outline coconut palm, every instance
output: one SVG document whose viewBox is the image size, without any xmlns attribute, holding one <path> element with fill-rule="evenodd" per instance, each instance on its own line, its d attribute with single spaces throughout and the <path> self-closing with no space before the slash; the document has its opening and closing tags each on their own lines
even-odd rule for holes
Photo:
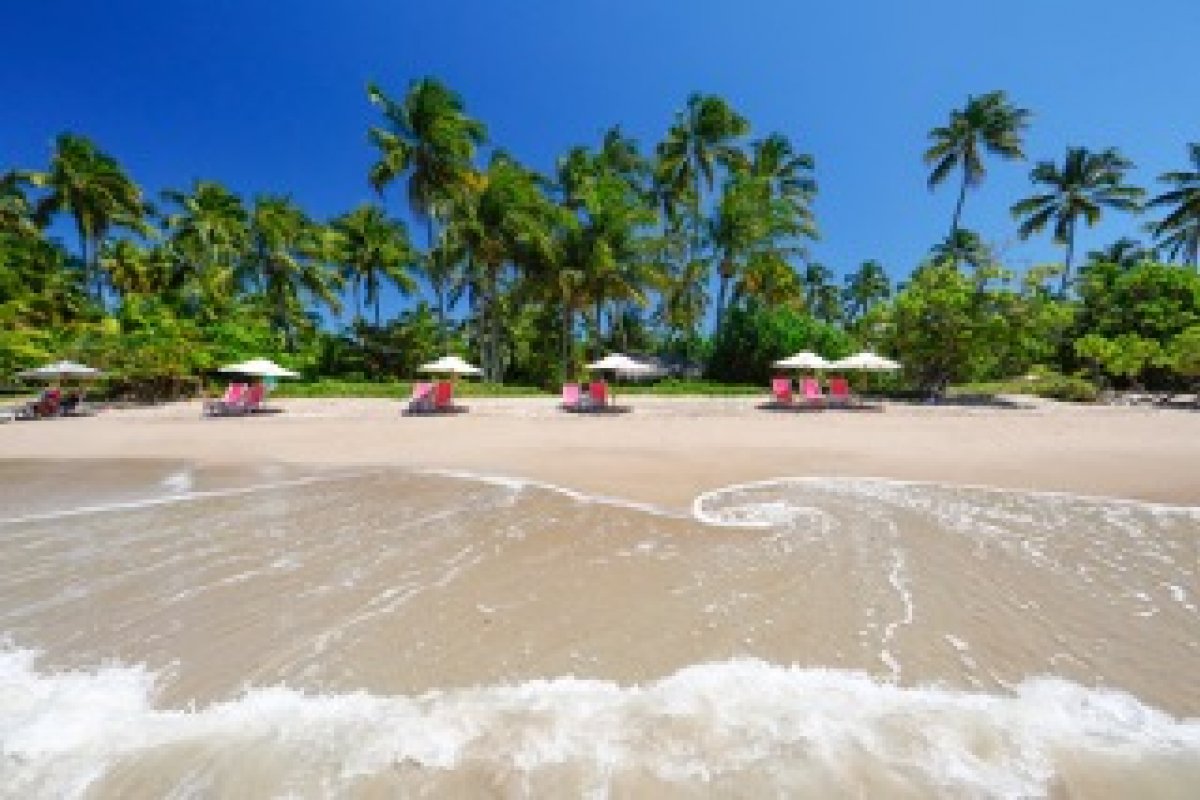
<svg viewBox="0 0 1200 800">
<path fill-rule="evenodd" d="M 66 212 L 73 216 L 79 240 L 81 260 L 92 283 L 96 299 L 102 299 L 102 277 L 99 264 L 99 249 L 113 227 L 122 227 L 140 232 L 146 230 L 143 219 L 147 210 L 140 189 L 122 169 L 115 159 L 99 150 L 89 139 L 71 134 L 62 134 L 56 139 L 55 148 L 48 171 L 22 174 L 33 186 L 47 190 L 47 194 L 38 201 L 34 210 L 34 220 L 44 227 L 55 213 Z"/>
<path fill-rule="evenodd" d="M 751 155 L 748 171 L 751 176 L 768 182 L 772 196 L 786 202 L 793 212 L 797 222 L 803 226 L 805 237 L 816 238 L 817 232 L 810 206 L 817 192 L 817 184 L 813 175 L 815 161 L 811 155 L 797 152 L 787 137 L 779 133 L 775 133 L 751 143 Z"/>
<path fill-rule="evenodd" d="M 33 220 L 33 210 L 25 191 L 26 181 L 20 173 L 13 171 L 0 175 L 0 233 L 7 233 L 27 235 L 36 233 L 38 229 Z"/>
<path fill-rule="evenodd" d="M 1138 241 L 1128 237 L 1121 237 L 1107 246 L 1098 250 L 1089 251 L 1087 255 L 1087 261 L 1089 265 L 1100 264 L 1111 264 L 1126 270 L 1134 268 L 1139 264 L 1150 259 L 1153 255 Z"/>
<path fill-rule="evenodd" d="M 336 312 L 341 310 L 337 292 L 341 277 L 327 266 L 330 249 L 329 237 L 290 198 L 272 195 L 256 197 L 250 216 L 250 246 L 241 275 L 247 287 L 261 294 L 268 308 L 272 327 L 284 334 L 289 348 L 294 348 L 296 329 L 312 325 L 310 310 L 323 305 Z"/>
<path fill-rule="evenodd" d="M 516 267 L 524 261 L 542 260 L 551 247 L 553 206 L 541 191 L 538 177 L 505 153 L 499 151 L 492 158 L 486 171 L 466 181 L 466 189 L 454 199 L 451 212 L 456 233 L 468 250 L 470 261 L 480 269 L 478 279 L 481 292 L 482 368 L 487 379 L 498 382 L 503 378 L 503 366 L 501 356 L 500 295 L 502 274 L 508 266 Z"/>
<path fill-rule="evenodd" d="M 1162 219 L 1151 223 L 1148 228 L 1171 258 L 1180 257 L 1195 269 L 1200 269 L 1200 143 L 1189 143 L 1188 150 L 1193 171 L 1175 171 L 1162 174 L 1158 178 L 1159 182 L 1167 184 L 1171 189 L 1153 198 L 1147 203 L 1148 207 L 1163 207 L 1169 209 L 1166 216 Z"/>
<path fill-rule="evenodd" d="M 113 288 L 123 296 L 133 295 L 150 296 L 161 295 L 172 287 L 172 254 L 162 246 L 144 247 L 129 238 L 105 243 L 101 250 L 99 261 Z"/>
<path fill-rule="evenodd" d="M 368 140 L 379 150 L 379 160 L 370 168 L 369 183 L 379 193 L 392 182 L 406 175 L 408 205 L 415 217 L 426 224 L 427 250 L 432 251 L 436 243 L 438 225 L 444 221 L 453 197 L 462 191 L 470 176 L 476 149 L 486 141 L 486 129 L 483 124 L 467 115 L 462 98 L 435 78 L 423 78 L 413 82 L 401 103 L 392 100 L 375 84 L 368 84 L 368 99 L 383 112 L 384 125 L 371 127 Z M 446 311 L 444 299 L 448 290 L 439 271 L 428 273 L 439 300 L 439 322 L 444 343 L 446 334 Z"/>
<path fill-rule="evenodd" d="M 863 262 L 858 269 L 845 277 L 845 294 L 847 309 L 847 316 L 852 320 L 857 320 L 865 315 L 878 303 L 888 298 L 891 293 L 891 285 L 885 270 L 878 261 L 870 260 Z"/>
<path fill-rule="evenodd" d="M 751 143 L 751 159 L 735 172 L 727 182 L 710 224 L 710 239 L 716 251 L 719 284 L 716 306 L 716 332 L 724 321 L 727 294 L 730 287 L 753 286 L 772 287 L 773 294 L 782 291 L 776 287 L 795 284 L 781 275 L 781 266 L 790 257 L 806 254 L 800 240 L 817 238 L 817 231 L 810 207 L 817 186 L 811 175 L 814 163 L 810 155 L 795 152 L 789 140 L 781 134 L 774 134 Z M 757 274 L 748 285 L 739 276 L 753 264 Z"/>
<path fill-rule="evenodd" d="M 986 177 L 985 154 L 990 153 L 1011 160 L 1024 160 L 1022 135 L 1028 126 L 1030 111 L 1012 105 L 1003 91 L 993 91 L 978 97 L 969 96 L 964 108 L 953 110 L 946 125 L 935 128 L 929 133 L 930 145 L 924 155 L 925 163 L 933 168 L 928 179 L 929 189 L 934 189 L 956 170 L 961 171 L 958 197 L 953 214 L 949 237 L 953 238 L 958 229 L 968 188 L 978 187 Z"/>
<path fill-rule="evenodd" d="M 332 260 L 343 268 L 343 277 L 352 281 L 357 299 L 356 312 L 361 320 L 363 306 L 372 306 L 374 311 L 374 327 L 379 328 L 381 323 L 380 292 L 383 280 L 389 282 L 405 295 L 415 290 L 415 283 L 409 271 L 417 260 L 409 243 L 407 230 L 402 222 L 388 218 L 381 207 L 371 204 L 364 204 L 334 219 L 329 225 L 334 234 Z"/>
<path fill-rule="evenodd" d="M 203 316 L 217 314 L 232 298 L 239 262 L 246 255 L 250 241 L 249 218 L 242 199 L 217 182 L 197 180 L 190 191 L 166 190 L 162 195 L 165 202 L 175 210 L 165 216 L 165 226 L 171 251 L 175 255 L 176 267 L 173 284 L 182 291 L 185 301 Z"/>
<path fill-rule="evenodd" d="M 698 259 L 702 236 L 701 213 L 705 191 L 712 192 L 719 167 L 731 168 L 744 164 L 745 158 L 738 145 L 738 140 L 749 131 L 749 123 L 719 96 L 694 93 L 688 97 L 685 109 L 677 113 L 675 121 L 656 150 L 655 179 L 662 195 L 689 206 L 692 237 L 689 259 Z"/>
<path fill-rule="evenodd" d="M 1136 212 L 1144 190 L 1124 183 L 1124 176 L 1134 165 L 1112 148 L 1094 152 L 1084 147 L 1068 147 L 1061 167 L 1050 161 L 1040 161 L 1029 174 L 1034 184 L 1047 187 L 1048 191 L 1022 200 L 1012 206 L 1011 212 L 1020 222 L 1018 233 L 1024 240 L 1053 223 L 1054 242 L 1065 245 L 1065 264 L 1059 293 L 1065 294 L 1070 281 L 1078 219 L 1082 218 L 1089 227 L 1100 220 L 1104 208 Z"/>
</svg>

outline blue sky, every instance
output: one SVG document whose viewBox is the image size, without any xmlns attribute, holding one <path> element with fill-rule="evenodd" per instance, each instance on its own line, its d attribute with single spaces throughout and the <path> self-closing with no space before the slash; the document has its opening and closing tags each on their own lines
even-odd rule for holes
<svg viewBox="0 0 1200 800">
<path fill-rule="evenodd" d="M 1200 30 L 1200 2 L 1193 0 L 1011 0 L 993 3 L 934 0 L 866 0 L 819 4 L 782 0 L 475 2 L 177 0 L 170 2 L 40 0 L 12 5 L 5 13 L 5 47 L 0 50 L 0 169 L 43 166 L 58 131 L 84 132 L 119 159 L 142 185 L 153 192 L 211 177 L 243 193 L 289 192 L 314 216 L 329 217 L 372 197 L 364 177 L 372 156 L 364 132 L 376 119 L 363 88 L 372 78 L 398 96 L 416 76 L 437 75 L 462 94 L 470 112 L 486 122 L 493 142 L 542 170 L 570 145 L 593 142 L 615 122 L 651 150 L 690 91 L 720 93 L 752 121 L 755 136 L 779 130 L 816 157 L 820 192 L 816 207 L 822 235 L 812 254 L 841 274 L 867 258 L 879 258 L 894 276 L 904 276 L 947 230 L 954 199 L 952 186 L 930 194 L 921 157 L 928 132 L 971 94 L 1001 88 L 1034 113 L 1026 147 L 1030 159 L 1060 159 L 1066 145 L 1116 146 L 1137 164 L 1134 181 L 1151 188 L 1156 174 L 1185 165 L 1185 142 L 1200 140 L 1200 90 L 1195 85 L 1195 39 Z M 992 162 L 988 179 L 967 201 L 964 223 L 998 246 L 1008 263 L 1019 268 L 1060 257 L 1046 236 L 1021 244 L 1006 209 L 1029 191 L 1028 164 Z M 1138 235 L 1140 221 L 1114 215 L 1081 237 L 1081 253 L 1126 234 Z M 402 194 L 388 196 L 390 210 L 403 217 Z"/>
</svg>

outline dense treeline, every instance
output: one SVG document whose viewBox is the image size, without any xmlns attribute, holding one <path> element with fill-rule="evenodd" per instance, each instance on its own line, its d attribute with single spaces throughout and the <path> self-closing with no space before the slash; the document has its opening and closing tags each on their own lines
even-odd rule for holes
<svg viewBox="0 0 1200 800">
<path fill-rule="evenodd" d="M 1187 168 L 1161 175 L 1155 196 L 1126 182 L 1132 163 L 1115 149 L 1068 148 L 1060 161 L 1038 161 L 1030 173 L 1032 195 L 1011 205 L 1020 237 L 1049 233 L 1063 248 L 1063 262 L 1016 274 L 1006 269 L 984 237 L 964 226 L 966 200 L 986 179 L 989 158 L 1022 161 L 1030 115 L 998 91 L 970 99 L 929 135 L 930 189 L 950 181 L 958 193 L 948 233 L 898 286 L 879 261 L 867 261 L 837 280 L 833 270 L 810 259 L 807 246 L 819 236 L 812 205 L 818 189 L 815 160 L 781 133 L 756 134 L 749 121 L 718 96 L 689 96 L 658 143 L 648 150 L 614 126 L 595 145 L 570 147 L 548 175 L 536 172 L 495 146 L 455 93 L 434 79 L 421 79 L 397 100 L 373 84 L 366 94 L 379 115 L 367 135 L 375 160 L 366 178 L 378 198 L 328 220 L 315 220 L 286 195 L 239 196 L 213 180 L 149 196 L 113 157 L 82 135 L 59 135 L 45 169 L 14 168 L 0 176 L 0 376 L 54 358 L 75 358 L 104 367 L 132 387 L 159 394 L 181 391 L 221 362 L 272 354 L 314 376 L 379 379 L 410 375 L 418 363 L 450 350 L 478 359 L 490 380 L 549 386 L 576 373 L 583 359 L 611 349 L 655 355 L 726 381 L 763 381 L 772 359 L 806 347 L 834 356 L 867 346 L 896 356 L 906 365 L 904 382 L 938 392 L 952 382 L 1004 378 L 1036 371 L 1085 376 L 1095 384 L 1179 386 L 1200 373 L 1200 144 L 1190 145 Z M 1127 238 L 1078 258 L 1077 233 L 1106 214 L 1126 214 L 1149 234 L 1151 247 Z M 399 315 L 383 314 L 384 292 L 410 298 Z M 53 234 L 73 229 L 71 248 Z M 403 206 L 414 229 L 394 215 Z M 337 326 L 346 304 L 352 323 Z"/>
</svg>

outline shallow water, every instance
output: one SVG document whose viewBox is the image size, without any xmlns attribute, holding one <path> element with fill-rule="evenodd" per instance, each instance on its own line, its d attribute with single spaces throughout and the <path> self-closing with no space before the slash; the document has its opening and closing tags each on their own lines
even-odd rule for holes
<svg viewBox="0 0 1200 800">
<path fill-rule="evenodd" d="M 204 468 L 161 462 L 0 463 L 0 723 L 0 794 L 7 796 L 370 796 L 395 794 L 538 796 L 1104 796 L 1191 797 L 1200 779 L 1200 511 L 1080 497 L 868 480 L 782 480 L 710 492 L 687 515 L 515 480 L 382 469 Z"/>
</svg>

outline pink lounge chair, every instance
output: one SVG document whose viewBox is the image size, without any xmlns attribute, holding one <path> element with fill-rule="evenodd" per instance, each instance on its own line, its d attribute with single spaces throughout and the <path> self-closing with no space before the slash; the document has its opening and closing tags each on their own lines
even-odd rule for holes
<svg viewBox="0 0 1200 800">
<path fill-rule="evenodd" d="M 203 414 L 213 416 L 227 415 L 239 413 L 245 396 L 249 387 L 244 383 L 235 382 L 228 385 L 225 393 L 219 400 L 205 401 Z"/>
<path fill-rule="evenodd" d="M 580 386 L 575 383 L 563 384 L 562 393 L 562 402 L 561 404 L 564 409 L 572 409 L 576 408 L 580 405 L 581 399 Z"/>
<path fill-rule="evenodd" d="M 790 378 L 784 377 L 776 377 L 772 379 L 771 387 L 774 403 L 781 405 L 790 405 L 793 403 L 792 382 Z"/>
<path fill-rule="evenodd" d="M 242 413 L 249 413 L 257 411 L 261 409 L 262 402 L 265 396 L 265 385 L 262 383 L 255 383 L 247 390 L 240 403 Z"/>
<path fill-rule="evenodd" d="M 589 384 L 589 397 L 592 404 L 597 407 L 602 408 L 608 405 L 609 399 L 608 388 L 606 383 L 602 381 L 594 381 Z"/>
<path fill-rule="evenodd" d="M 806 405 L 816 408 L 823 407 L 825 403 L 825 398 L 821 390 L 819 382 L 816 378 L 804 378 L 801 383 L 801 396 Z"/>
<path fill-rule="evenodd" d="M 426 382 L 413 383 L 408 409 L 411 411 L 431 411 L 433 408 L 433 393 L 434 387 L 432 383 Z"/>
</svg>

